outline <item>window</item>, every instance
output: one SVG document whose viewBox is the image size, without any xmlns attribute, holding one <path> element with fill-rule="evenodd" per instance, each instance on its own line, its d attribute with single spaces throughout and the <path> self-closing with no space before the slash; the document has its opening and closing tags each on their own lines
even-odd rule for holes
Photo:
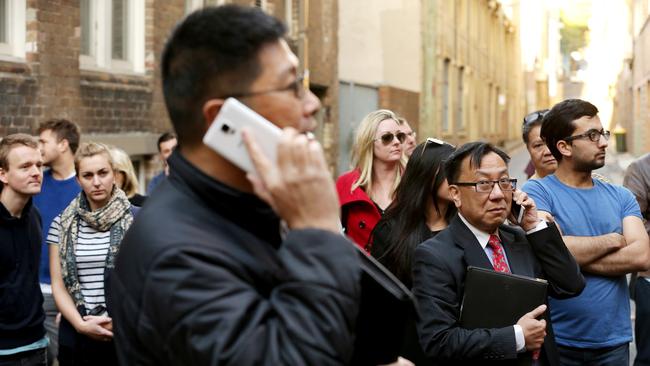
<svg viewBox="0 0 650 366">
<path fill-rule="evenodd" d="M 144 73 L 144 40 L 145 16 L 144 1 L 140 0 L 80 0 L 80 23 L 81 29 L 80 64 L 83 69 L 98 69 L 104 71 L 127 73 Z"/>
<path fill-rule="evenodd" d="M 449 59 L 445 59 L 443 65 L 443 70 L 442 75 L 443 79 L 442 92 L 442 132 L 449 132 L 449 100 L 450 88 L 449 81 L 450 63 L 451 63 Z"/>
<path fill-rule="evenodd" d="M 25 0 L 0 0 L 0 55 L 4 58 L 17 58 L 24 59 L 25 55 L 25 31 L 26 29 L 25 14 L 26 7 Z"/>
<path fill-rule="evenodd" d="M 464 67 L 460 67 L 458 70 L 457 92 L 456 105 L 456 122 L 454 128 L 454 132 L 458 132 L 464 130 L 464 106 L 465 100 L 464 95 Z"/>
<path fill-rule="evenodd" d="M 225 0 L 186 0 L 185 3 L 185 8 L 186 14 L 188 14 L 193 11 L 203 7 L 206 6 L 217 6 L 225 4 Z"/>
</svg>

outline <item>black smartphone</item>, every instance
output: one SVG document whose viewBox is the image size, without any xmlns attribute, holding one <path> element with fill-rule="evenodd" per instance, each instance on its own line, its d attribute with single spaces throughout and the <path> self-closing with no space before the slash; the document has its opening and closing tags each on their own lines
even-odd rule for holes
<svg viewBox="0 0 650 366">
<path fill-rule="evenodd" d="M 511 212 L 516 221 L 517 224 L 521 223 L 522 217 L 523 219 L 524 210 L 520 204 L 517 204 L 513 199 L 511 206 Z"/>
</svg>

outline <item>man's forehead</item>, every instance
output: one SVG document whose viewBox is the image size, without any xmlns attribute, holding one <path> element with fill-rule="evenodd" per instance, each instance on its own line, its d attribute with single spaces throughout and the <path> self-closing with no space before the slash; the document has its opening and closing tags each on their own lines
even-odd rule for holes
<svg viewBox="0 0 650 366">
<path fill-rule="evenodd" d="M 9 163 L 20 164 L 26 161 L 35 160 L 40 160 L 41 156 L 40 151 L 36 148 L 31 147 L 19 144 L 15 144 L 10 150 L 7 156 Z"/>
<path fill-rule="evenodd" d="M 299 63 L 297 56 L 293 53 L 286 42 L 282 38 L 276 42 L 270 43 L 261 49 L 259 56 L 260 58 L 260 64 L 262 68 L 262 73 L 258 79 L 284 80 L 296 74 Z"/>
<path fill-rule="evenodd" d="M 488 154 L 482 156 L 480 160 L 480 165 L 477 166 L 472 160 L 471 155 L 466 157 L 463 162 L 461 167 L 462 167 L 461 173 L 465 173 L 469 175 L 481 175 L 502 174 L 508 172 L 508 167 L 504 160 L 497 154 L 493 152 L 489 152 Z"/>
<path fill-rule="evenodd" d="M 598 129 L 598 130 L 602 128 L 602 124 L 598 115 L 592 116 L 594 117 L 584 116 L 579 118 L 573 121 L 576 130 L 586 131 L 592 129 Z"/>
</svg>

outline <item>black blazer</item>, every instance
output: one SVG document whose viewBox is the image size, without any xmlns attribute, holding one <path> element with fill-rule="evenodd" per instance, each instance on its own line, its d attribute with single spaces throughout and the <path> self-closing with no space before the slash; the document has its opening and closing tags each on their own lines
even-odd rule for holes
<svg viewBox="0 0 650 366">
<path fill-rule="evenodd" d="M 493 268 L 487 256 L 471 231 L 456 215 L 449 226 L 435 237 L 426 241 L 417 247 L 414 256 L 414 293 L 420 313 L 418 329 L 421 344 L 426 354 L 436 360 L 438 365 L 492 365 L 516 365 L 531 359 L 531 352 L 517 353 L 513 326 L 494 329 L 464 329 L 459 327 L 458 323 L 463 295 L 466 270 L 469 265 L 489 269 Z M 521 228 L 503 225 L 498 230 L 512 273 L 545 279 L 549 282 L 548 293 L 555 298 L 566 298 L 579 295 L 586 283 L 576 262 L 566 247 L 555 225 L 550 222 L 548 228 L 526 235 Z M 547 335 L 542 349 L 541 362 L 547 365 L 558 365 L 559 361 L 550 322 L 547 316 Z"/>
</svg>

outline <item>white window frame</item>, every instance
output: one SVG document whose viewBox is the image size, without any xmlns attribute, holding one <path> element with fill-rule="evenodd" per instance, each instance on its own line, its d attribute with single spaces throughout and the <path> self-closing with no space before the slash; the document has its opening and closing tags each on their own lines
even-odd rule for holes
<svg viewBox="0 0 650 366">
<path fill-rule="evenodd" d="M 26 0 L 7 0 L 6 3 L 7 8 L 6 13 L 7 18 L 6 21 L 7 27 L 6 31 L 7 38 L 6 42 L 0 43 L 0 59 L 12 61 L 24 61 L 26 48 L 25 40 L 26 26 Z"/>
<path fill-rule="evenodd" d="M 188 14 L 194 11 L 204 7 L 206 6 L 206 1 L 204 0 L 185 0 L 185 14 Z M 217 0 L 216 6 L 218 6 L 226 4 L 226 0 Z"/>
<path fill-rule="evenodd" d="M 112 0 L 91 0 L 90 5 L 90 24 L 92 28 L 90 32 L 90 55 L 79 55 L 80 68 L 89 70 L 128 74 L 132 73 L 139 74 L 145 74 L 145 0 L 127 0 L 128 24 L 127 50 L 128 60 L 117 60 L 112 58 Z"/>
</svg>

